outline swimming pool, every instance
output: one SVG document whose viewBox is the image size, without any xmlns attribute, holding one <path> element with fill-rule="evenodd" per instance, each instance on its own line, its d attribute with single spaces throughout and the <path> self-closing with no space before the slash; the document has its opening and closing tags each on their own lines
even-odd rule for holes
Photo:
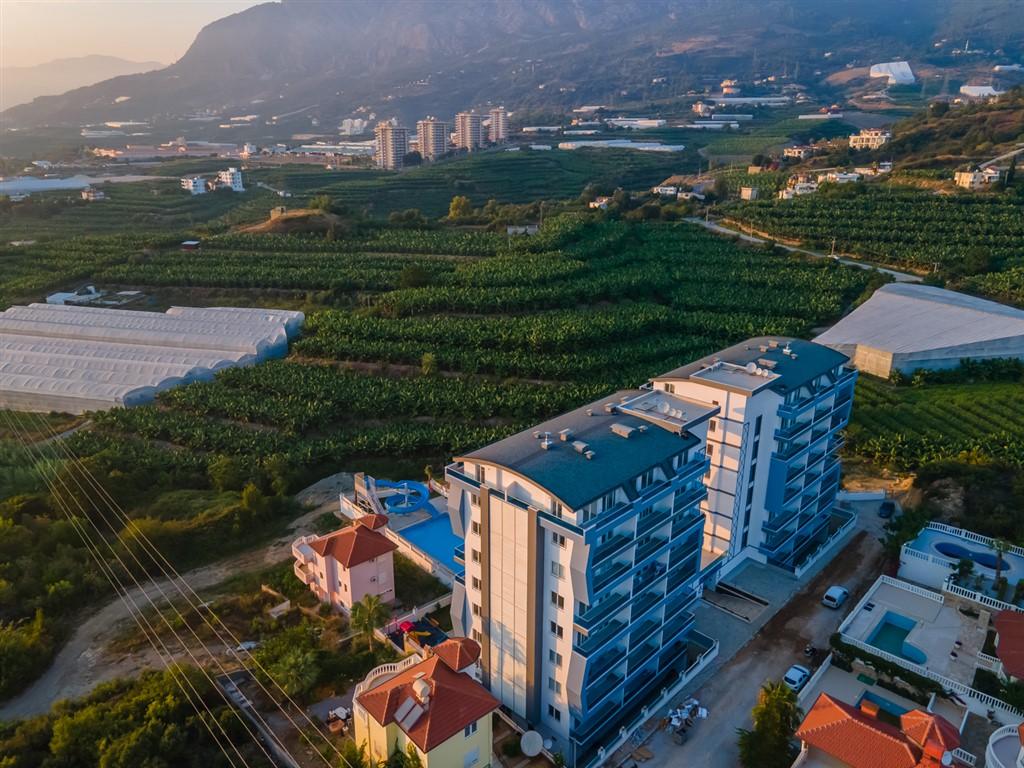
<svg viewBox="0 0 1024 768">
<path fill-rule="evenodd" d="M 398 535 L 402 537 L 456 574 L 464 573 L 464 568 L 455 562 L 454 555 L 455 549 L 463 544 L 463 540 L 452 533 L 450 521 L 446 515 L 435 515 L 427 519 L 399 530 Z"/>
<path fill-rule="evenodd" d="M 868 639 L 868 644 L 916 664 L 923 665 L 927 662 L 927 655 L 917 647 L 907 642 L 906 637 L 916 625 L 915 620 L 891 611 L 887 611 Z"/>
<path fill-rule="evenodd" d="M 881 696 L 870 691 L 866 691 L 857 703 L 858 709 L 862 702 L 866 700 L 875 704 L 882 710 L 896 717 L 898 717 L 908 712 L 909 710 Z"/>
<path fill-rule="evenodd" d="M 995 570 L 997 566 L 997 556 L 988 552 L 971 550 L 958 544 L 950 542 L 938 542 L 934 545 L 937 552 L 947 557 L 958 560 L 963 559 L 969 559 L 982 566 L 990 569 Z M 1007 570 L 1009 564 L 1004 556 L 1002 566 L 1003 570 Z"/>
</svg>

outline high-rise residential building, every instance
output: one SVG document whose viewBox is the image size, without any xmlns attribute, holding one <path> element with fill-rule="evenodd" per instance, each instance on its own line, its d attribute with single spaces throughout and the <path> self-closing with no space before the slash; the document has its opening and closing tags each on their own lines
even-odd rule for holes
<svg viewBox="0 0 1024 768">
<path fill-rule="evenodd" d="M 753 338 L 653 379 L 653 388 L 720 409 L 708 426 L 707 451 L 710 463 L 705 480 L 709 493 L 701 505 L 706 517 L 703 548 L 713 554 L 725 554 L 731 562 L 722 570 L 729 571 L 746 557 L 795 571 L 811 559 L 838 524 L 840 513 L 833 508 L 841 474 L 838 453 L 843 441 L 840 432 L 849 421 L 857 372 L 848 366 L 848 356 L 810 341 L 779 337 Z"/>
<path fill-rule="evenodd" d="M 429 161 L 434 161 L 448 152 L 451 127 L 449 123 L 440 121 L 433 117 L 428 117 L 417 122 L 417 128 L 419 151 L 423 159 Z"/>
<path fill-rule="evenodd" d="M 584 767 L 619 738 L 619 730 L 668 687 L 671 696 L 715 655 L 718 643 L 696 631 L 693 610 L 705 580 L 723 561 L 702 556 L 704 516 L 699 507 L 707 493 L 702 480 L 709 464 L 704 449 L 708 425 L 719 409 L 662 391 L 629 389 L 455 459 L 446 470 L 449 514 L 454 532 L 465 540 L 458 554 L 466 568 L 454 587 L 451 610 L 455 633 L 468 635 L 481 644 L 481 681 L 502 704 L 554 742 L 552 752 L 561 752 L 569 766 Z"/>
<path fill-rule="evenodd" d="M 507 140 L 508 136 L 508 113 L 504 107 L 498 107 L 490 110 L 489 141 L 492 143 L 501 143 Z"/>
<path fill-rule="evenodd" d="M 402 169 L 405 156 L 408 152 L 409 140 L 408 129 L 397 126 L 390 122 L 380 122 L 375 128 L 376 149 L 375 154 L 375 160 L 378 168 L 391 170 Z"/>
<path fill-rule="evenodd" d="M 457 113 L 455 121 L 456 137 L 456 143 L 458 147 L 472 151 L 482 146 L 483 142 L 482 121 L 482 116 L 474 111 Z"/>
</svg>

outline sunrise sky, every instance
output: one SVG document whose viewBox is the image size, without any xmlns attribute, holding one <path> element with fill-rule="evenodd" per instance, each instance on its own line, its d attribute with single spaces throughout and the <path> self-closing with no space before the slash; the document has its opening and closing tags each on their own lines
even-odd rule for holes
<svg viewBox="0 0 1024 768">
<path fill-rule="evenodd" d="M 210 22 L 257 4 L 256 0 L 0 0 L 0 67 L 28 66 L 56 59 L 94 54 L 110 55 L 136 61 L 157 61 L 168 64 L 183 55 L 201 27 Z"/>
</svg>

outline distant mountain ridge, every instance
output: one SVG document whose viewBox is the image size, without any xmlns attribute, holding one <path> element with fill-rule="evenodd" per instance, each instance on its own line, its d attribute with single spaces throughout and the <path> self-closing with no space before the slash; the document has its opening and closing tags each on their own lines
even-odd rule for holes
<svg viewBox="0 0 1024 768">
<path fill-rule="evenodd" d="M 17 125 L 112 119 L 145 119 L 206 109 L 227 113 L 271 112 L 267 117 L 302 110 L 307 116 L 333 120 L 362 106 L 386 116 L 415 117 L 494 101 L 529 107 L 612 98 L 623 90 L 643 88 L 656 75 L 720 76 L 724 68 L 735 67 L 740 77 L 756 68 L 821 64 L 826 50 L 850 58 L 878 56 L 884 60 L 927 49 L 936 37 L 971 34 L 972 45 L 1024 49 L 1024 14 L 1014 13 L 1014 0 L 862 0 L 856 4 L 811 0 L 373 0 L 326 3 L 286 0 L 256 6 L 206 25 L 181 60 L 159 71 L 120 77 L 9 109 L 4 118 Z"/>
<path fill-rule="evenodd" d="M 155 61 L 137 62 L 111 56 L 96 55 L 64 58 L 32 66 L 0 68 L 0 111 L 21 104 L 29 102 L 39 96 L 62 94 L 73 89 L 91 85 L 121 75 L 140 73 L 163 68 L 164 64 Z"/>
</svg>

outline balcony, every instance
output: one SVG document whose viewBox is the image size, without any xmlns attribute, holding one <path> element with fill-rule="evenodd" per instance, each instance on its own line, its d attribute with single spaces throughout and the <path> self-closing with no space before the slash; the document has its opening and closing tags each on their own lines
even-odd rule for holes
<svg viewBox="0 0 1024 768">
<path fill-rule="evenodd" d="M 672 571 L 669 577 L 667 585 L 668 594 L 671 594 L 695 576 L 696 576 L 699 570 L 697 561 L 693 566 L 684 566 Z"/>
<path fill-rule="evenodd" d="M 649 589 L 633 601 L 631 609 L 631 620 L 636 621 L 655 605 L 664 599 L 664 592 L 660 589 Z"/>
<path fill-rule="evenodd" d="M 624 534 L 616 534 L 608 540 L 602 543 L 595 548 L 594 553 L 591 557 L 590 566 L 593 567 L 597 565 L 620 552 L 635 541 L 632 536 Z"/>
<path fill-rule="evenodd" d="M 628 644 L 631 649 L 635 648 L 647 640 L 651 635 L 655 631 L 661 626 L 661 619 L 648 618 L 632 630 L 629 634 Z"/>
<path fill-rule="evenodd" d="M 643 645 L 636 650 L 630 653 L 627 663 L 627 676 L 632 674 L 642 666 L 656 654 L 660 647 L 660 643 L 652 641 Z"/>
<path fill-rule="evenodd" d="M 666 620 L 663 630 L 662 639 L 663 644 L 670 639 L 677 635 L 685 632 L 695 624 L 696 619 L 693 613 L 688 610 L 682 610 L 679 608 L 674 608 L 675 615 Z M 682 609 L 689 608 L 696 600 L 696 596 L 690 601 L 681 601 L 680 605 Z"/>
<path fill-rule="evenodd" d="M 446 467 L 445 471 L 447 475 L 459 481 L 472 487 L 479 488 L 480 486 L 480 482 L 464 473 L 460 468 L 464 465 L 458 464 L 451 464 Z M 459 470 L 455 468 L 459 466 Z"/>
<path fill-rule="evenodd" d="M 463 565 L 465 565 L 465 548 L 464 544 L 458 546 L 454 549 L 453 558 L 456 563 Z"/>
<path fill-rule="evenodd" d="M 299 562 L 295 562 L 293 565 L 294 575 L 304 584 L 309 585 L 315 581 L 315 575 L 307 571 L 303 563 Z"/>
<path fill-rule="evenodd" d="M 635 557 L 635 562 L 641 562 L 662 548 L 668 543 L 669 539 L 667 538 L 652 537 L 651 539 L 637 546 Z"/>
<path fill-rule="evenodd" d="M 688 510 L 705 498 L 707 493 L 706 487 L 702 484 L 695 488 L 683 493 L 682 498 L 677 498 L 673 504 L 673 514 L 677 515 L 684 511 Z"/>
<path fill-rule="evenodd" d="M 672 514 L 671 510 L 658 511 L 651 510 L 637 518 L 637 536 L 648 533 L 665 523 L 669 520 Z"/>
<path fill-rule="evenodd" d="M 582 655 L 586 656 L 601 648 L 605 644 L 620 633 L 626 627 L 625 623 L 617 619 L 613 619 L 596 631 L 587 637 L 582 644 L 578 645 L 577 649 Z"/>
<path fill-rule="evenodd" d="M 585 694 L 588 709 L 592 707 L 599 706 L 604 699 L 615 690 L 619 689 L 624 679 L 622 675 L 615 673 L 606 676 L 595 685 L 586 689 Z"/>
<path fill-rule="evenodd" d="M 659 671 L 663 672 L 676 664 L 681 658 L 688 659 L 688 655 L 689 643 L 684 640 L 679 640 L 669 646 L 663 651 L 659 660 Z"/>
<path fill-rule="evenodd" d="M 705 516 L 701 511 L 696 513 L 684 515 L 678 515 L 673 518 L 670 539 L 675 540 L 683 536 L 696 527 L 704 528 Z"/>
<path fill-rule="evenodd" d="M 609 650 L 598 659 L 593 662 L 588 662 L 586 673 L 589 684 L 593 684 L 599 681 L 602 676 L 625 661 L 625 649 L 619 646 Z"/>
<path fill-rule="evenodd" d="M 579 744 L 586 743 L 589 738 L 608 728 L 608 724 L 616 722 L 622 704 L 609 700 L 590 713 L 585 717 L 581 718 L 579 726 L 572 731 L 572 739 Z"/>
<path fill-rule="evenodd" d="M 631 564 L 623 561 L 616 561 L 603 572 L 599 576 L 595 576 L 593 584 L 595 594 L 602 592 L 631 570 Z"/>
<path fill-rule="evenodd" d="M 596 625 L 622 608 L 629 602 L 629 595 L 624 593 L 613 593 L 590 607 L 586 612 L 575 619 L 575 624 L 586 630 Z"/>
</svg>

